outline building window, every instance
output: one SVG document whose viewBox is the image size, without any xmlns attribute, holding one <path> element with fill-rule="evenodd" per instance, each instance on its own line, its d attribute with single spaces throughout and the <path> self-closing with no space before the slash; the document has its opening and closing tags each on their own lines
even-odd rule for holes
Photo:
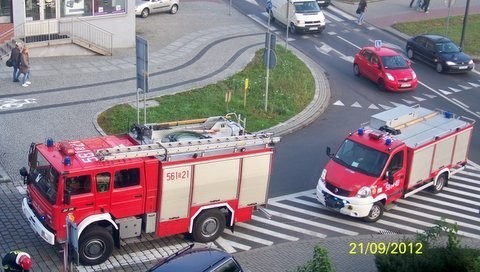
<svg viewBox="0 0 480 272">
<path fill-rule="evenodd" d="M 94 0 L 94 15 L 103 15 L 107 14 L 124 13 L 126 12 L 126 0 Z"/>
<path fill-rule="evenodd" d="M 76 17 L 83 16 L 98 16 L 105 15 L 122 13 L 126 13 L 126 0 L 60 0 L 61 4 L 61 17 L 76 16 Z"/>
</svg>

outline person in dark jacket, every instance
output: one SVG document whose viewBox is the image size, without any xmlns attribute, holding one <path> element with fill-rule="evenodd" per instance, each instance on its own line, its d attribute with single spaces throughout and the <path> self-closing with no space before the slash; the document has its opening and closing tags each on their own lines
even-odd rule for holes
<svg viewBox="0 0 480 272">
<path fill-rule="evenodd" d="M 21 251 L 11 251 L 4 256 L 2 260 L 2 265 L 5 272 L 27 272 L 30 270 L 32 263 L 31 257 L 28 253 Z"/>
<path fill-rule="evenodd" d="M 421 8 L 425 13 L 428 13 L 429 6 L 430 0 L 424 0 Z"/>
<path fill-rule="evenodd" d="M 365 13 L 367 9 L 367 1 L 365 0 L 360 0 L 356 13 L 357 13 L 357 23 L 358 25 L 362 25 L 364 23 Z"/>
<path fill-rule="evenodd" d="M 19 78 L 20 72 L 19 68 L 20 64 L 20 60 L 21 52 L 20 45 L 17 41 L 16 44 L 14 48 L 12 50 L 10 56 L 10 60 L 12 61 L 13 73 L 13 82 L 19 82 Z"/>
</svg>

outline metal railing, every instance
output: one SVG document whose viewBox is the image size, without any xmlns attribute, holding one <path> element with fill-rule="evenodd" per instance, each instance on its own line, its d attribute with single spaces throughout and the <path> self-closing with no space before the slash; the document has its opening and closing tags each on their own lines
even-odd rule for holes
<svg viewBox="0 0 480 272">
<path fill-rule="evenodd" d="M 34 21 L 23 24 L 16 27 L 11 31 L 4 33 L 0 36 L 0 42 L 4 38 L 11 36 L 13 31 L 13 39 L 29 44 L 37 46 L 46 46 L 68 42 L 74 43 L 101 54 L 108 55 L 112 55 L 113 41 L 112 43 L 113 34 L 98 27 L 86 21 L 76 18 L 70 18 L 70 19 L 35 21 Z"/>
</svg>

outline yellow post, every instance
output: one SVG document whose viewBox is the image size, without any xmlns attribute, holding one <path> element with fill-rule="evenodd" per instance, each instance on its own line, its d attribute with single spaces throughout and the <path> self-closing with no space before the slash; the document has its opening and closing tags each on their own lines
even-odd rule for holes
<svg viewBox="0 0 480 272">
<path fill-rule="evenodd" d="M 244 107 L 246 107 L 246 102 L 247 92 L 249 85 L 249 81 L 247 77 L 245 80 L 244 86 L 245 84 L 244 91 Z"/>
</svg>

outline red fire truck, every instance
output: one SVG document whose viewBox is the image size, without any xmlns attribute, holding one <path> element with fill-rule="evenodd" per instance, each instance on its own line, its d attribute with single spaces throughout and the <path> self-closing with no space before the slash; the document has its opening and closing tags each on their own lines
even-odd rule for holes
<svg viewBox="0 0 480 272">
<path fill-rule="evenodd" d="M 368 222 L 375 222 L 382 216 L 385 206 L 402 197 L 407 197 L 430 186 L 434 193 L 439 193 L 446 184 L 453 171 L 458 171 L 464 167 L 467 161 L 469 145 L 475 121 L 464 117 L 458 117 L 451 113 L 440 110 L 431 110 L 417 106 L 412 107 L 400 106 L 390 109 L 372 116 L 370 122 L 364 124 L 355 132 L 346 137 L 336 154 L 331 154 L 331 150 L 327 146 L 327 154 L 331 158 L 323 170 L 316 189 L 316 195 L 319 202 L 323 205 L 344 214 L 354 217 L 363 218 Z"/>
<path fill-rule="evenodd" d="M 250 220 L 254 210 L 266 204 L 274 150 L 274 144 L 280 140 L 271 134 L 244 134 L 193 139 L 170 142 L 162 142 L 154 136 L 165 137 L 165 125 L 136 126 L 130 134 L 55 142 L 49 138 L 45 143 L 32 143 L 28 155 L 29 172 L 24 167 L 19 171 L 27 184 L 27 197 L 23 199 L 22 209 L 33 230 L 51 245 L 64 243 L 66 239 L 66 215 L 72 212 L 78 227 L 79 259 L 82 264 L 93 265 L 102 263 L 111 255 L 114 246 L 120 247 L 120 239 L 138 236 L 142 233 L 154 233 L 159 237 L 185 233 L 197 242 L 209 242 L 216 239 L 227 226 L 233 230 L 235 223 Z M 211 132 L 217 132 L 228 127 L 223 124 L 213 131 L 210 126 L 206 128 Z"/>
</svg>

